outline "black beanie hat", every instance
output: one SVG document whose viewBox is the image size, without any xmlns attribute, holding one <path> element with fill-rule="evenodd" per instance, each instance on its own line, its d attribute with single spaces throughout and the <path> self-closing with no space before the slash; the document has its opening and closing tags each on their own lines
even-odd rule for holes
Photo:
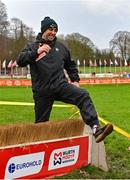
<svg viewBox="0 0 130 180">
<path fill-rule="evenodd" d="M 58 31 L 58 26 L 56 22 L 52 19 L 49 17 L 45 17 L 44 20 L 41 21 L 41 33 L 43 34 L 49 27 L 53 27 L 57 29 Z"/>
</svg>

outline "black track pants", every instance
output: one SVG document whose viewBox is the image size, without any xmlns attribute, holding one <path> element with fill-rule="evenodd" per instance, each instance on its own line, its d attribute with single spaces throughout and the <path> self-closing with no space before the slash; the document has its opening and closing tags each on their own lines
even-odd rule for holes
<svg viewBox="0 0 130 180">
<path fill-rule="evenodd" d="M 79 108 L 81 115 L 85 123 L 92 127 L 95 124 L 99 124 L 96 110 L 90 97 L 88 92 L 71 84 L 65 83 L 60 85 L 56 89 L 50 96 L 46 95 L 41 96 L 37 94 L 37 95 L 34 96 L 35 103 L 35 107 L 36 123 L 39 122 L 44 122 L 49 120 L 51 109 L 52 111 L 52 106 L 54 102 L 54 100 L 63 102 L 75 105 Z"/>
<path fill-rule="evenodd" d="M 52 106 L 54 102 L 54 98 L 52 97 L 47 96 L 46 94 L 42 95 L 35 93 L 33 97 L 34 97 L 35 107 L 35 121 L 36 123 L 48 121 L 49 119 L 52 108 Z"/>
</svg>

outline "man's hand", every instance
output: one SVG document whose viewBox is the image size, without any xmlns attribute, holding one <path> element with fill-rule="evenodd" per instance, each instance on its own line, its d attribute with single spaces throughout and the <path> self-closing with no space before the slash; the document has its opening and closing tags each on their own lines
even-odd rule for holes
<svg viewBox="0 0 130 180">
<path fill-rule="evenodd" d="M 40 45 L 37 51 L 38 54 L 40 54 L 44 52 L 48 53 L 50 51 L 51 47 L 47 44 L 43 44 L 41 47 Z"/>
<path fill-rule="evenodd" d="M 77 81 L 70 83 L 76 86 L 76 87 L 80 87 L 79 82 L 75 82 Z"/>
</svg>

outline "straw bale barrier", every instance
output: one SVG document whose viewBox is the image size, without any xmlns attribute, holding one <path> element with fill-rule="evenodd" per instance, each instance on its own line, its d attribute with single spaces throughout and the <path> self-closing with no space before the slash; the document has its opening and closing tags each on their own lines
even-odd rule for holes
<svg viewBox="0 0 130 180">
<path fill-rule="evenodd" d="M 0 128 L 0 146 L 16 145 L 19 144 L 34 142 L 39 141 L 56 139 L 60 138 L 69 137 L 78 136 L 83 134 L 84 128 L 85 123 L 81 120 L 74 119 L 72 120 L 67 120 L 51 121 L 40 123 L 34 124 L 36 123 L 27 123 L 15 124 L 1 125 Z"/>
</svg>

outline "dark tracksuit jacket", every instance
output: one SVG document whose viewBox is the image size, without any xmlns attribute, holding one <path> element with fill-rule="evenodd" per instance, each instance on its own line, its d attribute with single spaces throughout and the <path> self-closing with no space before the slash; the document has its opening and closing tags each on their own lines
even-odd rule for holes
<svg viewBox="0 0 130 180">
<path fill-rule="evenodd" d="M 53 104 L 55 100 L 77 105 L 80 110 L 82 117 L 86 124 L 93 126 L 94 124 L 98 124 L 97 115 L 96 111 L 90 97 L 88 92 L 73 85 L 69 83 L 65 75 L 64 68 L 67 72 L 71 81 L 73 82 L 75 81 L 79 82 L 78 70 L 77 70 L 75 62 L 71 60 L 69 50 L 61 43 L 56 39 L 52 42 L 45 42 L 42 38 L 40 33 L 39 33 L 35 42 L 27 44 L 27 45 L 20 53 L 17 59 L 17 64 L 22 67 L 23 67 L 29 64 L 30 65 L 30 69 L 32 84 L 33 97 L 35 102 L 35 114 L 36 122 L 41 122 L 48 121 Z M 47 53 L 43 52 L 40 56 L 37 54 L 37 50 L 40 44 L 44 44 L 42 43 L 46 43 L 51 46 L 51 50 Z"/>
</svg>

